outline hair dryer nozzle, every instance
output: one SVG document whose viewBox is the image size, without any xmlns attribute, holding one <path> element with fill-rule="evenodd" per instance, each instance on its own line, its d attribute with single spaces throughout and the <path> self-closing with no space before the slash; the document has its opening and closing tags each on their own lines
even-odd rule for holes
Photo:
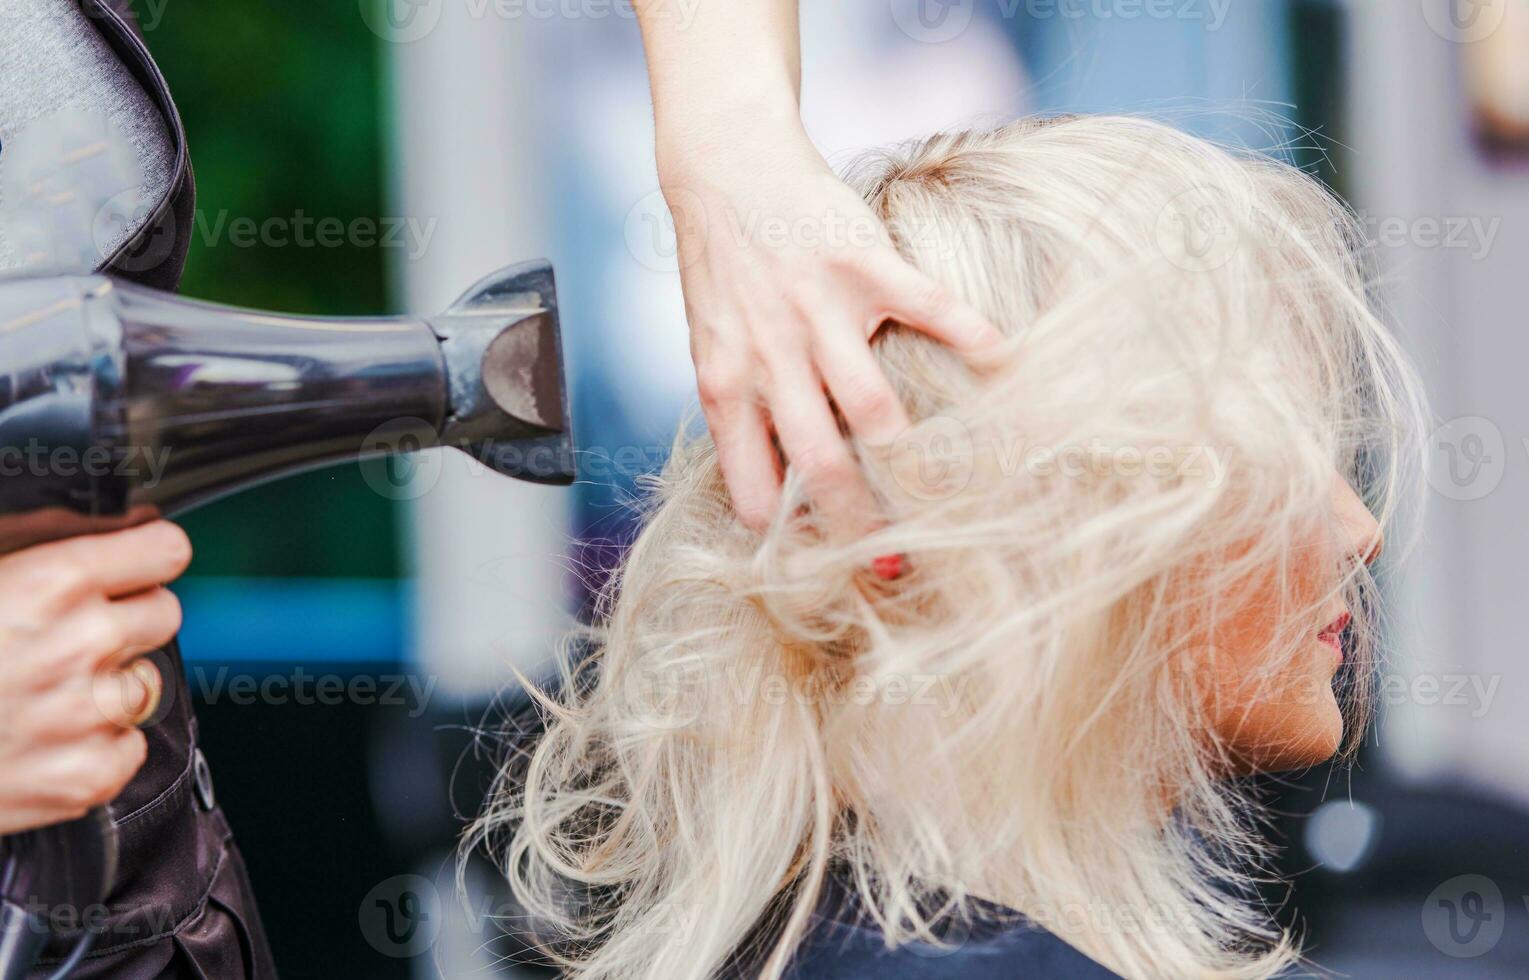
<svg viewBox="0 0 1529 980">
<path fill-rule="evenodd" d="M 549 263 L 540 261 L 521 264 L 490 275 L 471 287 L 448 311 L 427 321 L 440 339 L 449 382 L 449 409 L 440 433 L 442 442 L 467 451 L 495 470 L 520 479 L 553 484 L 571 484 L 576 474 L 554 275 Z"/>
</svg>

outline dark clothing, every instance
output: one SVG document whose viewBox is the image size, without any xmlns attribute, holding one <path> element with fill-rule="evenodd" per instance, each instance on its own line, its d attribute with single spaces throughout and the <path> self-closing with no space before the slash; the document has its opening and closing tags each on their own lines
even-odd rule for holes
<svg viewBox="0 0 1529 980">
<path fill-rule="evenodd" d="M 1013 912 L 991 903 L 973 902 L 970 919 L 950 917 L 936 929 L 944 945 L 912 941 L 890 951 L 878 926 L 866 916 L 854 891 L 837 878 L 831 878 L 816 912 L 814 926 L 798 948 L 785 974 L 788 980 L 1060 980 L 1118 980 L 1118 976 L 1044 930 L 1029 923 Z M 740 978 L 758 974 L 756 969 L 738 969 L 734 975 Z"/>
<path fill-rule="evenodd" d="M 104 261 L 101 271 L 152 288 L 168 291 L 177 289 L 189 249 L 194 218 L 195 188 L 185 131 L 166 82 L 150 54 L 131 13 L 129 0 L 79 0 L 80 8 L 93 23 L 162 112 L 175 144 L 175 170 L 168 193 L 144 228 Z"/>
<path fill-rule="evenodd" d="M 148 745 L 147 763 L 109 808 L 120 835 L 119 872 L 102 916 L 92 909 L 86 921 L 96 933 L 89 955 L 71 975 L 75 980 L 173 978 L 177 980 L 266 980 L 277 975 L 245 869 L 222 812 L 217 808 L 208 764 L 197 746 L 197 725 L 178 647 L 175 643 L 152 656 L 166 683 L 158 719 L 145 729 Z M 176 171 L 170 189 L 140 233 L 105 261 L 102 272 L 169 291 L 178 284 L 189 246 L 195 193 L 183 127 L 165 82 L 133 24 L 127 0 L 79 0 L 82 9 L 158 105 L 176 142 Z M 34 976 L 47 976 L 74 946 L 75 936 L 54 936 Z"/>
<path fill-rule="evenodd" d="M 96 933 L 90 953 L 71 976 L 77 980 L 147 980 L 153 978 L 212 980 L 263 980 L 277 976 L 244 866 L 222 812 L 217 808 L 209 768 L 196 744 L 197 727 L 178 649 L 174 644 L 152 657 L 166 679 L 160 719 L 146 730 L 149 761 L 109 808 L 120 835 L 120 861 L 116 882 L 105 903 L 106 918 L 91 922 Z M 43 977 L 73 948 L 74 936 L 57 936 L 51 941 L 44 963 L 33 975 Z"/>
</svg>

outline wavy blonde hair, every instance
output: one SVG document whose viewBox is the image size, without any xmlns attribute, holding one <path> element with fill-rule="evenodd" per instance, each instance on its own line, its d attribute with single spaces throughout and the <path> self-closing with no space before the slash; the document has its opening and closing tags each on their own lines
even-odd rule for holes
<svg viewBox="0 0 1529 980">
<path fill-rule="evenodd" d="M 918 424 L 891 449 L 856 446 L 864 475 L 887 506 L 886 525 L 851 543 L 826 533 L 789 473 L 787 506 L 762 538 L 738 523 L 707 436 L 682 434 L 652 491 L 646 525 L 602 597 L 594 625 L 567 645 L 557 692 L 539 694 L 548 729 L 504 775 L 467 845 L 492 844 L 516 896 L 575 978 L 710 978 L 743 951 L 778 978 L 808 926 L 829 869 L 842 869 L 891 944 L 938 938 L 982 896 L 1002 902 L 1128 977 L 1270 977 L 1296 959 L 1296 947 L 1251 896 L 1263 853 L 1256 803 L 1206 716 L 1204 635 L 1248 598 L 1252 579 L 1292 582 L 1311 533 L 1331 530 L 1333 468 L 1360 488 L 1384 526 L 1414 480 L 1423 407 L 1411 371 L 1369 304 L 1355 221 L 1313 178 L 1268 157 L 1229 151 L 1144 118 L 1068 117 L 937 136 L 865 158 L 850 176 L 908 259 L 985 312 L 1011 339 L 977 366 L 896 323 L 877 336 L 877 357 Z M 1283 589 L 1264 656 L 1271 677 L 1310 643 L 1318 598 Z M 1333 576 L 1358 615 L 1361 654 L 1347 671 L 1350 746 L 1362 736 L 1369 580 L 1358 562 Z M 878 555 L 906 555 L 906 574 L 889 583 L 868 572 Z"/>
</svg>

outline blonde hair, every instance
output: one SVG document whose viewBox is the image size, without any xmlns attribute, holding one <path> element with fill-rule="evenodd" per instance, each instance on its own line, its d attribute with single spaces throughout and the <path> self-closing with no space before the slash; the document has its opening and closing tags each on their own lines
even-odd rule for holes
<svg viewBox="0 0 1529 980">
<path fill-rule="evenodd" d="M 1272 976 L 1296 959 L 1296 945 L 1252 898 L 1264 849 L 1249 791 L 1210 725 L 1195 674 L 1206 664 L 1202 638 L 1246 597 L 1249 578 L 1274 574 L 1283 589 L 1266 655 L 1271 677 L 1311 639 L 1311 614 L 1323 602 L 1287 586 L 1304 560 L 1298 544 L 1331 524 L 1333 468 L 1361 488 L 1384 526 L 1414 478 L 1422 407 L 1415 380 L 1369 303 L 1354 219 L 1314 179 L 1271 158 L 1229 151 L 1144 118 L 1068 117 L 934 137 L 866 158 L 849 176 L 909 260 L 986 313 L 1011 339 L 977 366 L 896 323 L 876 339 L 877 356 L 917 425 L 891 449 L 856 446 L 863 472 L 887 507 L 885 526 L 848 543 L 826 532 L 790 474 L 787 506 L 762 538 L 739 525 L 707 436 L 682 434 L 652 492 L 646 525 L 602 597 L 594 625 L 568 644 L 558 693 L 539 695 L 548 730 L 505 774 L 467 845 L 493 844 L 520 904 L 555 937 L 559 961 L 579 978 L 706 978 L 758 942 L 763 976 L 779 977 L 806 930 L 829 868 L 841 868 L 890 944 L 937 938 L 981 896 L 1004 903 L 1125 977 Z M 1364 658 L 1351 671 L 1349 743 L 1362 737 Z M 1335 585 L 1360 613 L 1369 581 L 1356 562 Z M 904 576 L 888 583 L 868 571 L 879 555 L 906 555 Z"/>
</svg>

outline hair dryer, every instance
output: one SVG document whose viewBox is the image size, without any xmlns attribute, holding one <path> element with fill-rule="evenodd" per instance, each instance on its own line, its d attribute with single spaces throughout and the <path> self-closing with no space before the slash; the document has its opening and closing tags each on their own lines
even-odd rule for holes
<svg viewBox="0 0 1529 980">
<path fill-rule="evenodd" d="M 439 317 L 328 320 L 249 311 L 183 299 L 100 276 L 0 279 L 0 554 L 71 535 L 111 530 L 174 513 L 281 476 L 334 463 L 437 446 L 457 447 L 510 477 L 551 484 L 570 484 L 576 475 L 552 268 L 534 261 L 483 278 Z M 113 823 L 103 810 L 77 821 L 0 839 L 0 980 L 23 977 L 39 953 L 54 909 L 80 910 L 104 901 L 114 879 L 117 848 Z"/>
</svg>

